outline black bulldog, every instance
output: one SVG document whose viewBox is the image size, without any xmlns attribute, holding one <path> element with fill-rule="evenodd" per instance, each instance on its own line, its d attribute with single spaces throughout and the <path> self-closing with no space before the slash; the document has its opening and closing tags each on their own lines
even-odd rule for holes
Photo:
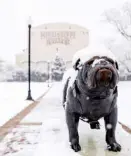
<svg viewBox="0 0 131 156">
<path fill-rule="evenodd" d="M 98 120 L 103 117 L 105 122 L 106 135 L 105 139 L 107 143 L 108 147 L 108 150 L 117 152 L 121 150 L 121 146 L 117 143 L 115 136 L 115 132 L 117 121 L 117 97 L 118 95 L 117 84 L 119 80 L 118 69 L 118 65 L 116 61 L 114 61 L 110 58 L 104 56 L 102 57 L 100 57 L 96 56 L 86 62 L 82 65 L 78 67 L 80 59 L 79 58 L 74 67 L 77 72 L 78 72 L 75 80 L 73 84 L 69 86 L 69 84 L 71 77 L 68 78 L 64 87 L 63 96 L 63 104 L 65 108 L 66 114 L 66 120 L 69 132 L 69 140 L 71 144 L 71 148 L 76 152 L 80 151 L 81 149 L 79 142 L 78 127 L 79 119 L 83 120 L 89 123 L 91 128 L 94 129 L 99 129 L 100 127 L 99 122 Z"/>
</svg>

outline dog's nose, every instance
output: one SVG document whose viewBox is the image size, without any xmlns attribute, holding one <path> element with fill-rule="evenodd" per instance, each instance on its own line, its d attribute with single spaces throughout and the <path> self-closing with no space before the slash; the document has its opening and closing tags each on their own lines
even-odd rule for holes
<svg viewBox="0 0 131 156">
<path fill-rule="evenodd" d="M 112 76 L 112 72 L 108 69 L 100 69 L 97 74 L 97 78 L 102 81 L 104 81 L 111 80 Z"/>
</svg>

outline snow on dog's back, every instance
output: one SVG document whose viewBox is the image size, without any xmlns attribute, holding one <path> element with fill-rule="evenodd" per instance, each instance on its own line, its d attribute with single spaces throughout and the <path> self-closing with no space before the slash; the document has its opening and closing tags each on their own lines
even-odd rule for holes
<svg viewBox="0 0 131 156">
<path fill-rule="evenodd" d="M 70 78 L 70 85 L 73 83 L 76 78 L 77 74 L 77 70 L 76 72 L 73 68 L 68 69 L 66 72 L 65 72 L 63 76 L 62 85 L 64 86 L 68 78 Z"/>
</svg>

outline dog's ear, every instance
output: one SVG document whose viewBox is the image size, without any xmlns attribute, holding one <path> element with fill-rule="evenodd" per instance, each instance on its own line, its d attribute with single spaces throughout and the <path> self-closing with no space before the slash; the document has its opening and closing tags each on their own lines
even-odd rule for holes
<svg viewBox="0 0 131 156">
<path fill-rule="evenodd" d="M 76 62 L 73 67 L 75 70 L 79 70 L 80 62 L 81 62 L 80 57 Z"/>
<path fill-rule="evenodd" d="M 88 65 L 91 65 L 94 61 L 93 57 L 92 59 L 91 59 L 88 61 L 87 62 Z"/>
<path fill-rule="evenodd" d="M 117 62 L 115 62 L 116 69 L 119 70 L 119 67 Z"/>
</svg>

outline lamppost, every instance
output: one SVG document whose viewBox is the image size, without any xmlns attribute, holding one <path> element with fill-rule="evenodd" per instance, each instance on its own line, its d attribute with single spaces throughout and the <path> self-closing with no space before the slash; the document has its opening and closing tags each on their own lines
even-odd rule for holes
<svg viewBox="0 0 131 156">
<path fill-rule="evenodd" d="M 31 17 L 29 17 L 28 24 L 28 95 L 26 100 L 33 100 L 32 96 L 31 95 L 31 84 L 30 86 L 31 80 L 31 26 L 32 22 Z"/>
</svg>

